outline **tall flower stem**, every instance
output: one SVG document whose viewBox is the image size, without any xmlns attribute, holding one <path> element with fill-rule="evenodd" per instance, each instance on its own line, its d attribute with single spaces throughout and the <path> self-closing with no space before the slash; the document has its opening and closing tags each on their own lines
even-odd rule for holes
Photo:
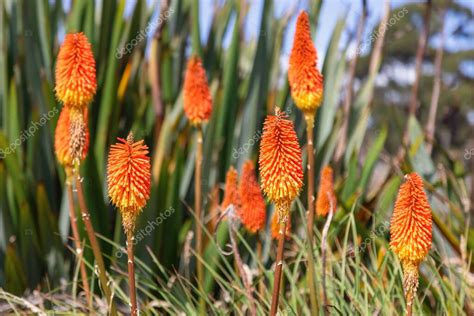
<svg viewBox="0 0 474 316">
<path fill-rule="evenodd" d="M 328 314 L 327 310 L 327 306 L 329 305 L 327 293 L 326 277 L 327 255 L 327 238 L 330 225 L 333 217 L 334 211 L 334 207 L 332 204 L 332 199 L 328 191 L 327 195 L 330 202 L 329 213 L 322 232 L 321 250 L 322 256 L 322 279 L 323 293 L 324 311 L 325 315 Z"/>
<path fill-rule="evenodd" d="M 274 282 L 272 296 L 271 310 L 270 315 L 275 316 L 278 310 L 279 294 L 282 275 L 282 270 L 284 255 L 284 245 L 286 237 L 286 228 L 289 218 L 289 214 L 290 202 L 283 201 L 276 204 L 276 210 L 278 213 L 279 227 L 278 244 L 276 262 L 275 270 L 274 275 Z"/>
<path fill-rule="evenodd" d="M 128 266 L 129 289 L 130 300 L 131 315 L 136 316 L 138 312 L 137 306 L 135 279 L 134 253 L 133 247 L 134 239 L 133 232 L 127 232 L 127 244 Z"/>
<path fill-rule="evenodd" d="M 283 255 L 285 239 L 285 235 L 287 222 L 287 219 L 284 219 L 284 221 L 280 223 L 280 226 L 278 240 L 278 246 L 277 250 L 276 265 L 274 275 L 274 282 L 272 296 L 271 310 L 270 315 L 275 316 L 278 310 L 279 294 L 282 273 L 283 259 Z"/>
<path fill-rule="evenodd" d="M 66 183 L 69 205 L 69 211 L 71 228 L 76 249 L 76 258 L 80 265 L 80 270 L 82 281 L 82 283 L 86 298 L 89 305 L 89 307 L 92 303 L 90 289 L 88 281 L 87 272 L 84 261 L 82 260 L 83 256 L 83 248 L 81 244 L 79 231 L 77 225 L 77 218 L 75 212 L 73 193 L 72 184 L 69 178 Z"/>
<path fill-rule="evenodd" d="M 305 114 L 307 138 L 307 156 L 308 160 L 307 165 L 308 191 L 307 189 L 308 215 L 307 221 L 308 249 L 308 285 L 310 292 L 311 315 L 317 315 L 319 308 L 316 297 L 315 278 L 313 250 L 313 242 L 314 210 L 314 199 L 315 201 L 314 192 L 314 148 L 313 139 L 314 119 L 314 115 L 310 114 Z"/>
<path fill-rule="evenodd" d="M 202 226 L 201 197 L 201 171 L 202 163 L 203 141 L 202 128 L 199 124 L 196 134 L 197 145 L 195 167 L 195 202 L 196 226 L 196 252 L 199 258 L 196 259 L 197 275 L 198 283 L 198 287 L 202 290 L 204 289 L 203 284 L 204 279 L 203 274 L 203 266 L 201 261 L 203 257 L 202 240 Z M 205 313 L 205 298 L 201 295 L 199 299 L 199 303 L 200 313 L 203 314 Z"/>
<path fill-rule="evenodd" d="M 81 178 L 76 166 L 75 181 L 77 192 L 80 210 L 81 210 L 82 218 L 91 246 L 98 267 L 99 273 L 99 280 L 103 291 L 106 297 L 108 303 L 110 307 L 110 315 L 116 315 L 116 309 L 111 295 L 111 291 L 109 287 L 105 271 L 105 266 L 101 250 L 93 227 L 90 219 L 90 215 L 86 205 L 82 185 Z"/>
<path fill-rule="evenodd" d="M 232 247 L 236 265 L 238 269 L 240 276 L 241 274 L 242 281 L 246 290 L 246 294 L 249 302 L 249 311 L 251 316 L 256 316 L 256 308 L 255 301 L 253 295 L 253 291 L 243 267 L 243 263 L 240 255 L 238 250 L 238 246 L 234 236 L 235 232 L 234 225 L 234 219 L 230 219 L 229 228 L 229 233 Z"/>
<path fill-rule="evenodd" d="M 413 300 L 413 296 L 410 291 L 406 295 L 407 308 L 406 312 L 406 316 L 412 316 L 412 310 Z"/>
<path fill-rule="evenodd" d="M 258 262 L 262 263 L 262 254 L 263 250 L 261 237 L 258 234 L 257 236 L 257 258 Z M 259 296 L 263 299 L 265 291 L 265 288 L 264 279 L 262 278 L 263 279 L 259 282 L 258 289 Z M 260 272 L 263 274 L 263 271 Z"/>
</svg>

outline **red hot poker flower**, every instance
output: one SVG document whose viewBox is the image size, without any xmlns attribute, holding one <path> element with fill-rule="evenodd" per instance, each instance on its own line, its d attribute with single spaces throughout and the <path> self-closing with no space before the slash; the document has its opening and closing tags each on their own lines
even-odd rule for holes
<svg viewBox="0 0 474 316">
<path fill-rule="evenodd" d="M 225 189 L 224 193 L 224 197 L 221 206 L 223 212 L 228 206 L 232 204 L 237 212 L 240 207 L 240 200 L 238 188 L 238 175 L 236 170 L 232 165 L 228 171 L 226 175 Z"/>
<path fill-rule="evenodd" d="M 56 97 L 67 106 L 84 108 L 91 102 L 96 92 L 97 87 L 95 62 L 90 43 L 87 38 L 83 33 L 72 33 L 66 35 L 65 39 L 60 49 L 57 60 L 56 69 Z"/>
<path fill-rule="evenodd" d="M 89 131 L 87 126 L 88 114 L 87 106 L 84 109 L 83 114 L 74 110 L 70 110 L 67 106 L 64 106 L 61 111 L 55 131 L 55 144 L 54 142 L 56 156 L 60 164 L 67 168 L 73 167 L 74 158 L 76 157 L 82 160 L 86 157 L 89 145 Z M 80 146 L 76 146 L 73 144 L 81 144 Z M 74 140 L 71 138 L 79 138 Z"/>
<path fill-rule="evenodd" d="M 210 118 L 212 110 L 212 100 L 206 76 L 206 73 L 202 65 L 202 63 L 199 57 L 193 56 L 188 62 L 184 82 L 184 91 L 183 96 L 184 110 L 186 115 L 193 125 L 198 125 L 206 121 Z"/>
<path fill-rule="evenodd" d="M 415 262 L 421 262 L 426 256 L 431 246 L 432 236 L 432 218 L 430 205 L 423 189 L 423 180 L 417 173 L 412 173 L 405 176 L 406 182 L 401 185 L 395 205 L 390 228 L 390 247 L 398 256 L 402 261 L 407 260 Z"/>
<path fill-rule="evenodd" d="M 256 178 L 254 165 L 252 161 L 249 160 L 244 163 L 242 173 L 240 180 L 239 190 L 241 202 L 241 206 L 238 214 L 243 224 L 249 231 L 254 233 L 264 228 L 266 217 L 266 213 L 265 202 Z"/>
<path fill-rule="evenodd" d="M 264 123 L 263 133 L 260 148 L 259 163 L 261 179 L 261 185 L 264 192 L 270 200 L 277 204 L 282 203 L 290 203 L 293 199 L 299 195 L 303 182 L 303 176 L 301 150 L 293 124 L 288 118 L 286 114 L 277 108 L 275 115 L 268 115 Z"/>
<path fill-rule="evenodd" d="M 290 56 L 288 74 L 288 78 L 291 90 L 292 98 L 299 109 L 306 113 L 314 114 L 315 110 L 320 106 L 323 96 L 323 78 L 317 67 L 317 52 L 313 44 L 311 37 L 308 13 L 302 11 L 298 17 L 297 21 L 292 50 Z"/>
<path fill-rule="evenodd" d="M 333 176 L 333 169 L 329 166 L 325 166 L 322 170 L 318 193 L 316 202 L 315 207 L 317 215 L 326 216 L 329 212 L 331 205 L 334 213 L 336 209 L 336 199 L 334 191 Z"/>
<path fill-rule="evenodd" d="M 150 186 L 151 180 L 149 151 L 143 140 L 134 142 L 133 135 L 131 132 L 126 140 L 118 137 L 119 143 L 112 145 L 109 153 L 108 162 L 107 178 L 108 186 L 108 194 L 112 202 L 121 212 L 124 229 L 128 233 L 134 231 L 136 217 L 146 204 L 150 196 Z"/>
</svg>

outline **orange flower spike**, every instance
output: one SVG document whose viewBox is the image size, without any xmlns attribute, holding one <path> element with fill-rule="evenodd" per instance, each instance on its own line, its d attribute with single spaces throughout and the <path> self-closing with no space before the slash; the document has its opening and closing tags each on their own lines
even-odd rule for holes
<svg viewBox="0 0 474 316">
<path fill-rule="evenodd" d="M 278 239 L 280 226 L 278 219 L 278 212 L 274 212 L 273 217 L 272 215 L 271 225 L 270 230 L 271 228 L 271 237 L 274 239 Z M 285 235 L 286 239 L 290 239 L 291 233 L 291 219 L 289 216 L 287 222 L 286 226 L 286 230 Z"/>
<path fill-rule="evenodd" d="M 232 165 L 228 171 L 226 175 L 225 189 L 224 194 L 224 198 L 221 205 L 222 212 L 230 205 L 234 205 L 236 211 L 240 208 L 240 199 L 238 189 L 238 175 L 236 170 Z"/>
<path fill-rule="evenodd" d="M 315 110 L 320 106 L 323 96 L 323 77 L 317 67 L 317 52 L 311 38 L 309 18 L 307 12 L 303 11 L 298 16 L 292 49 L 290 54 L 288 74 L 288 78 L 292 97 L 297 107 L 305 113 L 310 114 L 314 114 Z"/>
<path fill-rule="evenodd" d="M 259 167 L 261 178 L 261 186 L 266 196 L 276 204 L 289 203 L 298 196 L 303 184 L 302 155 L 300 147 L 293 123 L 288 118 L 286 113 L 282 112 L 277 108 L 274 115 L 268 115 L 264 123 L 263 132 L 260 146 Z"/>
<path fill-rule="evenodd" d="M 71 110 L 66 106 L 64 106 L 61 111 L 55 131 L 55 141 L 54 145 L 55 149 L 55 153 L 59 163 L 67 168 L 72 168 L 75 156 L 78 156 L 79 160 L 83 160 L 87 156 L 89 145 L 89 131 L 87 126 L 88 116 L 87 106 L 84 110 L 83 114 L 73 111 L 71 116 Z M 82 127 L 82 131 L 80 134 L 78 142 L 82 144 L 77 153 L 74 153 L 71 136 L 71 127 L 76 121 Z"/>
<path fill-rule="evenodd" d="M 415 173 L 405 175 L 406 182 L 401 185 L 395 205 L 390 226 L 390 247 L 397 255 L 402 263 L 404 275 L 403 285 L 407 303 L 407 308 L 411 308 L 413 302 L 413 298 L 417 291 L 419 275 L 418 269 L 421 262 L 427 255 L 431 246 L 432 238 L 432 218 L 431 209 L 426 195 L 423 189 L 423 180 L 419 175 Z"/>
<path fill-rule="evenodd" d="M 241 178 L 240 177 L 239 193 L 241 201 L 241 206 L 238 213 L 243 224 L 250 232 L 254 233 L 264 228 L 266 217 L 266 213 L 265 202 L 256 178 L 254 165 L 252 161 L 249 160 L 244 163 Z"/>
<path fill-rule="evenodd" d="M 325 216 L 327 215 L 332 204 L 333 212 L 336 210 L 336 199 L 334 191 L 333 176 L 333 169 L 329 166 L 325 166 L 321 172 L 321 176 L 317 198 L 315 205 L 316 212 L 318 215 Z"/>
<path fill-rule="evenodd" d="M 418 263 L 422 261 L 426 256 L 431 246 L 432 236 L 432 220 L 431 209 L 426 195 L 423 189 L 423 180 L 417 173 L 412 173 L 405 176 L 406 182 L 401 185 L 395 205 L 390 227 L 390 247 L 398 256 L 401 261 L 412 261 Z"/>
<path fill-rule="evenodd" d="M 56 95 L 58 99 L 68 106 L 83 108 L 91 102 L 96 92 L 97 87 L 95 62 L 91 46 L 86 36 L 82 33 L 72 33 L 66 35 L 63 43 L 60 48 L 57 60 L 55 76 L 56 74 Z"/>
<path fill-rule="evenodd" d="M 124 229 L 128 233 L 134 231 L 136 218 L 145 205 L 150 196 L 150 186 L 151 180 L 149 151 L 143 140 L 135 142 L 131 132 L 126 139 L 118 138 L 119 142 L 111 146 L 108 158 L 107 178 L 108 186 L 108 194 L 112 202 L 121 212 Z"/>
<path fill-rule="evenodd" d="M 184 110 L 186 115 L 193 125 L 198 125 L 206 121 L 210 118 L 212 111 L 212 100 L 206 76 L 206 73 L 202 65 L 200 58 L 196 56 L 194 56 L 189 59 L 187 66 L 184 82 L 184 92 L 183 96 Z"/>
</svg>

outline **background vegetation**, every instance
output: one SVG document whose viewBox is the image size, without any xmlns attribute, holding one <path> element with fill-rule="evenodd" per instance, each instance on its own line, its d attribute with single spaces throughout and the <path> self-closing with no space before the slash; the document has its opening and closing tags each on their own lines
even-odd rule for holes
<svg viewBox="0 0 474 316">
<path fill-rule="evenodd" d="M 197 309 L 197 297 L 205 295 L 210 312 L 217 314 L 244 314 L 248 305 L 242 283 L 233 266 L 233 257 L 221 254 L 212 237 L 226 171 L 232 165 L 239 169 L 247 158 L 256 161 L 263 119 L 277 104 L 285 109 L 295 123 L 300 140 L 304 143 L 304 120 L 291 99 L 281 54 L 288 29 L 301 8 L 309 11 L 315 35 L 323 18 L 319 0 L 290 5 L 277 17 L 273 1 L 263 0 L 258 36 L 246 40 L 244 25 L 251 6 L 245 1 L 218 1 L 207 17 L 212 21 L 207 39 L 201 42 L 199 1 L 163 1 L 159 4 L 138 0 L 131 6 L 124 0 L 73 1 L 68 11 L 63 1 L 0 1 L 0 149 L 14 148 L 0 159 L 0 312 L 88 311 L 77 285 L 78 270 L 70 247 L 67 199 L 63 187 L 65 173 L 55 159 L 53 148 L 54 130 L 60 107 L 54 96 L 54 72 L 57 53 L 65 32 L 83 31 L 91 41 L 97 65 L 98 92 L 88 111 L 92 145 L 81 171 L 86 196 L 95 229 L 100 235 L 119 309 L 127 312 L 126 256 L 121 247 L 125 244 L 118 213 L 107 202 L 105 182 L 105 166 L 109 145 L 131 130 L 151 148 L 153 175 L 152 197 L 141 215 L 137 233 L 144 237 L 136 243 L 138 294 L 141 310 L 146 313 L 193 314 Z M 460 315 L 473 313 L 474 281 L 472 255 L 474 240 L 472 217 L 474 213 L 473 48 L 445 49 L 441 67 L 440 90 L 432 152 L 425 134 L 436 75 L 435 59 L 444 18 L 451 20 L 445 34 L 446 40 L 473 40 L 473 8 L 458 2 L 434 1 L 430 9 L 428 42 L 420 79 L 401 81 L 399 73 L 413 71 L 427 7 L 424 2 L 392 4 L 388 16 L 407 11 L 404 17 L 389 27 L 381 40 L 370 38 L 378 32 L 380 18 L 374 26 L 364 21 L 348 26 L 345 12 L 348 4 L 342 1 L 338 5 L 343 13 L 334 26 L 326 52 L 319 51 L 325 83 L 324 103 L 318 111 L 315 131 L 317 184 L 320 167 L 328 163 L 334 166 L 338 208 L 328 234 L 328 263 L 327 267 L 329 310 L 335 314 L 398 314 L 404 307 L 401 267 L 388 247 L 390 214 L 404 172 L 415 171 L 422 174 L 433 211 L 433 246 L 427 261 L 422 264 L 420 288 L 414 311 L 419 314 Z M 192 250 L 194 143 L 190 126 L 183 114 L 182 97 L 183 71 L 191 51 L 199 54 L 203 59 L 213 94 L 214 112 L 205 130 L 203 177 L 204 206 L 209 227 L 205 258 L 206 288 L 197 290 L 194 280 L 195 259 Z M 309 314 L 306 282 L 305 197 L 292 206 L 292 240 L 287 244 L 282 314 L 293 315 Z M 262 260 L 257 260 L 255 249 L 256 238 L 241 230 L 238 238 L 241 254 L 256 287 L 265 280 L 267 289 L 257 295 L 259 313 L 268 313 L 275 245 L 268 232 L 261 235 L 264 243 Z M 322 273 L 320 232 L 325 219 L 317 218 L 315 254 L 318 282 Z M 406 115 L 413 83 L 419 81 L 417 115 Z M 224 222 L 218 230 L 216 240 L 223 248 L 229 235 Z M 97 296 L 94 309 L 104 311 L 95 276 L 89 271 Z M 410 138 L 403 159 L 397 159 L 406 127 Z M 347 121 L 347 139 L 338 158 L 337 151 L 343 124 Z M 348 108 L 344 107 L 348 81 L 353 83 L 354 92 Z M 154 26 L 146 39 L 137 39 L 152 21 Z M 360 56 L 353 51 L 356 44 L 369 43 Z M 89 267 L 94 267 L 90 248 L 84 257 Z M 357 24 L 365 30 L 357 41 Z M 369 1 L 367 8 L 369 16 L 373 15 Z M 130 52 L 118 53 L 132 45 Z M 274 210 L 268 207 L 268 219 Z M 34 125 L 34 133 L 26 133 Z"/>
</svg>

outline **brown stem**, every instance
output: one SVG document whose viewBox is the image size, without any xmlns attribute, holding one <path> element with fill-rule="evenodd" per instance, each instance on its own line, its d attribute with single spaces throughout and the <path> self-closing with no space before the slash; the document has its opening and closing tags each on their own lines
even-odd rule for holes
<svg viewBox="0 0 474 316">
<path fill-rule="evenodd" d="M 319 309 L 315 286 L 315 273 L 314 269 L 313 246 L 314 208 L 314 199 L 315 201 L 314 192 L 314 149 L 313 140 L 314 118 L 314 114 L 305 114 L 307 137 L 307 158 L 308 156 L 307 170 L 308 188 L 307 192 L 308 212 L 307 217 L 308 251 L 308 285 L 310 292 L 311 315 L 316 315 Z"/>
<path fill-rule="evenodd" d="M 250 315 L 256 316 L 256 308 L 255 301 L 253 295 L 253 291 L 246 274 L 243 266 L 242 260 L 239 253 L 237 243 L 235 240 L 234 233 L 233 220 L 234 219 L 230 218 L 229 229 L 229 233 L 232 247 L 236 265 L 243 282 L 249 302 Z"/>
<path fill-rule="evenodd" d="M 289 208 L 289 204 L 284 203 L 280 205 L 276 205 L 278 213 L 280 225 L 278 240 L 278 245 L 276 261 L 275 265 L 274 278 L 274 283 L 273 287 L 271 308 L 270 315 L 275 316 L 277 312 L 278 308 L 279 296 L 279 292 L 282 274 L 283 257 L 285 238 L 286 227 L 288 219 Z"/>
<path fill-rule="evenodd" d="M 75 212 L 73 193 L 72 185 L 68 176 L 68 180 L 66 180 L 66 184 L 69 204 L 69 212 L 70 218 L 71 228 L 76 249 L 76 258 L 80 265 L 80 271 L 82 280 L 82 284 L 88 304 L 91 307 L 92 302 L 91 297 L 90 288 L 89 286 L 87 272 L 84 261 L 82 260 L 83 256 L 83 248 L 81 244 L 79 231 L 77 225 L 77 218 Z"/>
<path fill-rule="evenodd" d="M 80 210 L 81 210 L 82 218 L 91 246 L 98 267 L 99 273 L 99 279 L 101 286 L 103 292 L 106 297 L 108 303 L 110 307 L 110 311 L 111 315 L 116 315 L 116 310 L 108 283 L 105 271 L 105 265 L 103 259 L 101 250 L 93 227 L 90 219 L 90 215 L 85 202 L 81 179 L 80 175 L 77 170 L 75 176 L 76 181 L 75 181 L 77 192 Z"/>
<path fill-rule="evenodd" d="M 353 84 L 355 76 L 356 71 L 357 61 L 360 53 L 357 49 L 354 56 L 350 62 L 348 76 L 348 80 L 346 88 L 346 92 L 343 105 L 343 122 L 340 131 L 340 140 L 336 149 L 334 159 L 336 163 L 340 160 L 346 148 L 347 140 L 347 133 L 348 125 L 350 114 L 350 108 L 353 96 Z M 359 48 L 361 47 L 363 33 L 365 26 L 365 22 L 367 15 L 367 0 L 362 0 L 362 6 L 363 8 L 358 25 L 356 39 L 356 47 Z"/>
<path fill-rule="evenodd" d="M 414 297 L 412 291 L 410 290 L 411 291 L 407 291 L 406 296 L 406 305 L 407 303 L 406 310 L 406 316 L 412 316 L 412 310 Z"/>
<path fill-rule="evenodd" d="M 327 192 L 328 198 L 330 205 L 328 216 L 322 231 L 321 251 L 322 255 L 322 277 L 323 293 L 324 311 L 325 315 L 328 314 L 327 308 L 329 304 L 327 296 L 326 275 L 327 253 L 327 237 L 330 225 L 333 217 L 334 211 L 331 197 L 329 192 Z"/>
<path fill-rule="evenodd" d="M 445 34 L 445 18 L 448 4 L 447 0 L 443 9 L 440 24 L 441 22 L 440 28 L 441 28 L 440 32 L 441 34 L 439 46 L 436 51 L 435 62 L 435 70 L 434 81 L 431 99 L 429 114 L 428 120 L 426 126 L 426 133 L 427 143 L 426 148 L 428 155 L 431 155 L 433 145 L 434 133 L 439 97 L 440 93 L 442 68 L 442 62 L 444 50 Z"/>
<path fill-rule="evenodd" d="M 428 39 L 430 18 L 431 14 L 432 2 L 431 0 L 426 0 L 426 7 L 423 21 L 423 29 L 420 35 L 416 54 L 415 65 L 415 79 L 412 88 L 409 106 L 409 117 L 415 117 L 418 106 L 418 96 L 419 83 L 421 75 L 422 66 L 424 53 L 425 53 L 426 45 Z M 406 120 L 406 123 L 404 131 L 402 140 L 402 144 L 397 155 L 397 163 L 401 161 L 405 154 L 405 150 L 409 143 L 409 120 Z"/>
<path fill-rule="evenodd" d="M 195 184 L 194 182 L 195 190 L 195 201 L 196 225 L 196 252 L 199 258 L 196 258 L 197 271 L 198 287 L 202 290 L 204 290 L 203 285 L 204 278 L 203 277 L 203 268 L 202 261 L 203 257 L 202 236 L 202 227 L 201 196 L 201 172 L 203 144 L 203 140 L 202 129 L 199 125 L 196 133 L 197 145 L 195 167 Z M 200 295 L 199 301 L 200 315 L 205 314 L 205 300 L 203 295 Z"/>
<path fill-rule="evenodd" d="M 167 20 L 165 17 L 156 29 L 151 45 L 151 49 L 149 63 L 149 73 L 155 113 L 155 126 L 154 139 L 156 139 L 155 148 L 158 148 L 158 144 L 160 137 L 161 128 L 163 123 L 164 115 L 164 107 L 161 90 L 162 90 L 161 81 L 161 62 L 163 47 L 162 36 Z M 168 10 L 169 5 L 168 0 L 162 0 L 160 5 L 161 9 L 161 14 L 166 13 Z M 158 180 L 159 169 L 158 168 L 159 164 L 154 164 L 154 167 L 152 171 L 153 179 L 156 183 Z M 158 151 L 155 151 L 155 157 L 158 157 Z"/>
<path fill-rule="evenodd" d="M 134 254 L 133 246 L 134 240 L 133 232 L 127 232 L 127 244 L 128 266 L 129 289 L 130 300 L 131 315 L 135 316 L 138 314 L 136 294 L 135 277 Z"/>
<path fill-rule="evenodd" d="M 257 250 L 256 248 L 257 254 L 257 258 L 258 262 L 262 262 L 262 252 L 263 254 L 262 247 L 262 243 L 261 239 L 259 235 L 257 235 Z M 265 291 L 264 277 L 263 279 L 263 276 L 261 280 L 259 283 L 258 288 L 259 296 L 263 299 Z M 261 275 L 263 275 L 263 271 L 259 271 L 261 272 Z"/>
</svg>

